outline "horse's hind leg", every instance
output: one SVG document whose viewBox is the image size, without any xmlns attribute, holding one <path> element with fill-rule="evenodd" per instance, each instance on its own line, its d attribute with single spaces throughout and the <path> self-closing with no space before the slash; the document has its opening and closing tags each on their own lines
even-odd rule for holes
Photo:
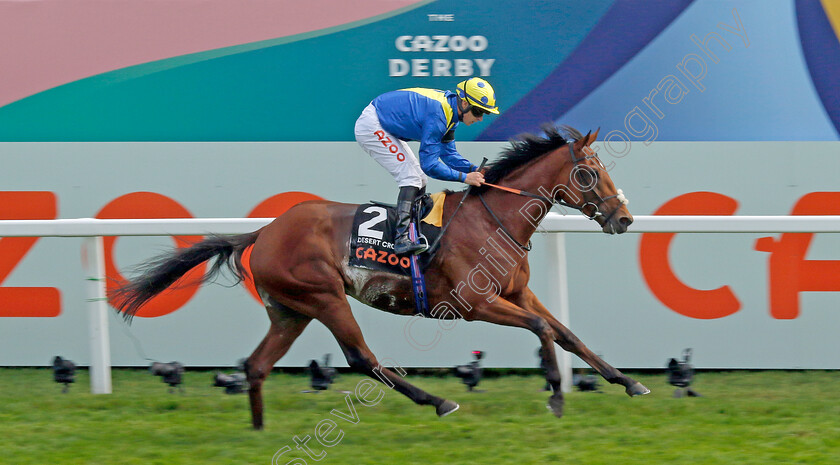
<svg viewBox="0 0 840 465">
<path fill-rule="evenodd" d="M 294 341 L 302 332 L 311 320 L 311 318 L 296 312 L 272 299 L 266 301 L 266 307 L 271 323 L 268 333 L 246 362 L 246 375 L 250 385 L 249 394 L 253 427 L 258 430 L 263 428 L 263 411 L 262 386 L 273 366 L 288 350 Z"/>
<path fill-rule="evenodd" d="M 329 295 L 321 294 L 312 305 L 314 309 L 319 309 L 316 318 L 327 326 L 337 340 L 350 366 L 359 372 L 378 380 L 406 396 L 419 405 L 433 405 L 436 409 L 436 413 L 442 417 L 454 412 L 459 407 L 457 403 L 434 396 L 412 385 L 391 370 L 381 366 L 364 341 L 361 330 L 351 312 L 351 308 L 344 295 Z"/>
</svg>

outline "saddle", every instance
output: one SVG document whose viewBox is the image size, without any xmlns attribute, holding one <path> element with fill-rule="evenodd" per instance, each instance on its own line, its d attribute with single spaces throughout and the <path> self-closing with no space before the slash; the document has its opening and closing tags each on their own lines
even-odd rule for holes
<svg viewBox="0 0 840 465">
<path fill-rule="evenodd" d="M 411 259 L 407 256 L 397 256 L 394 252 L 396 213 L 396 205 L 377 201 L 370 202 L 359 206 L 356 211 L 351 232 L 349 262 L 350 266 L 411 276 Z M 441 192 L 430 195 L 426 193 L 416 199 L 412 211 L 413 222 L 420 227 L 417 242 L 433 243 L 440 233 L 441 227 L 441 215 L 445 194 Z M 434 257 L 434 251 L 428 250 L 416 256 L 421 269 L 425 269 Z"/>
</svg>

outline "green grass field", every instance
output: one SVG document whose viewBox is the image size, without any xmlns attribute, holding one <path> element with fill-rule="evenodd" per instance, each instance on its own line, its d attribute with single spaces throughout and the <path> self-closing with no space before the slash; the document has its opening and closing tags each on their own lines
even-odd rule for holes
<svg viewBox="0 0 840 465">
<path fill-rule="evenodd" d="M 543 384 L 540 376 L 506 376 L 482 380 L 483 393 L 468 393 L 456 378 L 409 376 L 410 381 L 430 392 L 460 402 L 461 410 L 439 420 L 431 407 L 418 407 L 396 392 L 386 389 L 380 404 L 368 408 L 354 400 L 358 422 L 353 424 L 329 414 L 333 408 L 348 412 L 344 395 L 336 390 L 352 390 L 363 377 L 342 374 L 331 391 L 314 394 L 299 393 L 309 386 L 305 375 L 273 374 L 266 385 L 266 430 L 259 432 L 250 430 L 247 395 L 225 395 L 221 389 L 211 387 L 212 372 L 192 371 L 185 373 L 185 393 L 170 394 L 159 379 L 142 370 L 113 370 L 114 395 L 90 395 L 88 373 L 81 371 L 69 393 L 62 395 L 49 369 L 0 369 L 0 464 L 270 464 L 277 450 L 289 445 L 292 451 L 276 459 L 276 464 L 317 462 L 295 447 L 294 437 L 312 436 L 308 445 L 322 464 L 605 464 L 609 463 L 726 464 L 840 464 L 840 372 L 731 372 L 699 373 L 693 386 L 705 397 L 674 399 L 663 374 L 635 376 L 652 390 L 651 395 L 630 399 L 619 386 L 601 385 L 602 393 L 573 392 L 567 396 L 565 417 L 557 420 L 545 407 L 547 394 L 539 391 Z M 343 434 L 338 443 L 326 449 L 315 441 L 315 428 L 323 419 L 334 419 Z M 338 429 L 323 437 L 337 441 Z"/>
</svg>

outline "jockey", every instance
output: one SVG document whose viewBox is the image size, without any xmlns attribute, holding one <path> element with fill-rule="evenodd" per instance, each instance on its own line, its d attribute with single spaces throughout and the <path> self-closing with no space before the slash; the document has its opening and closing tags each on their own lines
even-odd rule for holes
<svg viewBox="0 0 840 465">
<path fill-rule="evenodd" d="M 427 175 L 436 179 L 461 182 L 479 187 L 485 179 L 477 167 L 457 152 L 454 142 L 454 131 L 460 122 L 470 125 L 483 119 L 486 114 L 499 114 L 494 91 L 488 82 L 478 77 L 473 77 L 458 84 L 456 92 L 419 88 L 411 88 L 389 92 L 376 97 L 364 110 L 355 125 L 356 140 L 366 152 L 392 175 L 399 185 L 395 246 L 394 250 L 397 255 L 419 253 L 425 251 L 426 245 L 412 243 L 408 236 L 411 208 L 415 198 L 425 190 Z M 420 141 L 419 159 L 406 144 L 408 140 Z"/>
</svg>

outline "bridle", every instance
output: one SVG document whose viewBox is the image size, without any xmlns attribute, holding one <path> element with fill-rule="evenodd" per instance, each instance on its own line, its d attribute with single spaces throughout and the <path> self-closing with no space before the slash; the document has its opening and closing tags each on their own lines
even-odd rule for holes
<svg viewBox="0 0 840 465">
<path fill-rule="evenodd" d="M 625 197 L 622 190 L 618 188 L 617 193 L 603 198 L 591 188 L 597 183 L 591 183 L 591 187 L 587 189 L 581 189 L 585 202 L 579 206 L 568 202 L 562 199 L 555 199 L 521 190 L 484 182 L 483 185 L 514 194 L 541 200 L 549 204 L 549 209 L 555 205 L 560 205 L 578 210 L 591 221 L 599 217 L 605 217 L 604 222 L 608 223 L 621 207 L 628 204 L 629 200 Z M 584 147 L 584 156 L 577 157 L 574 150 L 574 141 L 567 141 L 573 166 L 572 170 L 580 186 L 588 186 L 592 180 L 584 179 L 592 174 L 583 175 L 584 172 L 591 173 L 592 168 L 583 162 L 589 159 L 593 159 L 599 164 L 601 169 L 607 171 L 598 158 L 596 153 L 588 147 Z M 479 193 L 477 195 L 485 208 L 500 227 L 511 240 L 523 250 L 530 251 L 532 247 L 531 241 L 526 245 L 519 243 L 511 234 Z M 620 204 L 605 216 L 600 207 L 612 198 L 617 198 Z M 589 215 L 586 211 L 591 205 L 593 213 Z M 589 200 L 585 199 L 587 193 L 591 194 Z M 596 174 L 594 179 L 598 180 Z"/>
<path fill-rule="evenodd" d="M 605 204 L 608 200 L 615 198 L 619 199 L 619 205 L 610 212 L 604 219 L 605 223 L 609 222 L 621 207 L 623 205 L 629 204 L 629 200 L 624 196 L 622 189 L 617 189 L 616 194 L 608 196 L 603 198 L 591 188 L 587 189 L 581 189 L 585 201 L 586 199 L 586 193 L 590 193 L 598 203 L 588 200 L 581 207 L 573 206 L 570 207 L 580 210 L 582 214 L 591 220 L 595 220 L 599 216 L 604 217 L 600 207 Z M 583 148 L 584 156 L 577 159 L 574 150 L 574 144 L 572 140 L 568 142 L 572 162 L 574 163 L 573 172 L 575 172 L 578 182 L 583 186 L 588 185 L 583 178 L 583 170 L 576 170 L 580 166 L 585 166 L 588 172 L 591 168 L 585 164 L 582 165 L 579 163 L 592 158 L 598 164 L 600 169 L 606 171 L 606 167 L 601 162 L 597 155 L 592 149 L 587 146 Z M 591 205 L 594 209 L 594 213 L 590 216 L 583 210 Z M 564 202 L 562 205 L 567 206 L 571 206 Z M 595 178 L 597 181 L 597 173 Z M 591 185 L 594 187 L 595 183 Z"/>
</svg>

